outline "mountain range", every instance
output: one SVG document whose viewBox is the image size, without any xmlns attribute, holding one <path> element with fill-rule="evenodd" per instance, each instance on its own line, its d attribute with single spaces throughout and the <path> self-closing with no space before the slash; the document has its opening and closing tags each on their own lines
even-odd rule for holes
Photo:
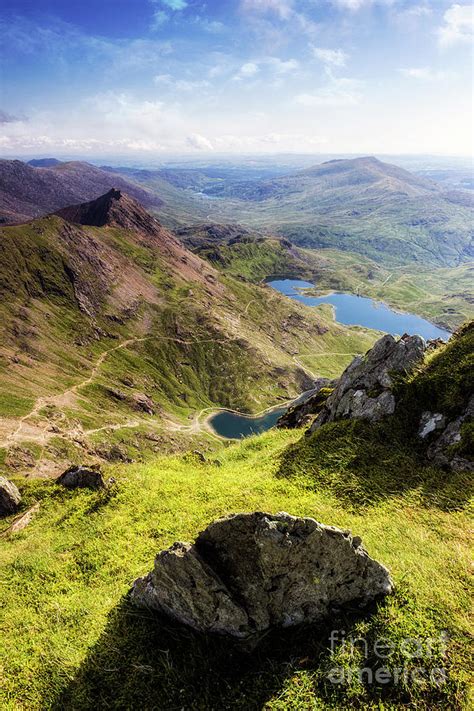
<svg viewBox="0 0 474 711">
<path fill-rule="evenodd" d="M 85 451 L 107 459 L 142 457 L 158 446 L 177 449 L 183 439 L 206 437 L 195 414 L 213 407 L 228 407 L 251 412 L 297 395 L 312 384 L 311 364 L 327 350 L 339 354 L 327 362 L 330 372 L 336 372 L 357 352 L 369 346 L 377 335 L 364 329 L 349 329 L 334 322 L 330 312 L 317 312 L 282 297 L 268 287 L 243 280 L 239 275 L 215 267 L 187 248 L 132 197 L 115 188 L 95 200 L 65 208 L 25 224 L 0 229 L 0 315 L 3 326 L 0 350 L 0 451 L 4 448 L 8 467 L 39 471 L 83 458 Z"/>
<path fill-rule="evenodd" d="M 413 263 L 454 266 L 474 257 L 473 196 L 467 191 L 449 190 L 437 183 L 371 157 L 347 160 L 332 160 L 289 176 L 260 181 L 248 181 L 209 186 L 203 191 L 211 197 L 209 211 L 211 217 L 238 221 L 245 225 L 273 231 L 290 239 L 297 244 L 312 248 L 333 247 L 362 254 L 386 263 L 399 264 Z"/>
<path fill-rule="evenodd" d="M 18 160 L 0 160 L 0 224 L 15 224 L 24 222 L 70 205 L 97 198 L 113 187 L 124 190 L 144 205 L 150 207 L 159 207 L 162 203 L 159 197 L 124 180 L 116 175 L 110 174 L 90 164 L 76 161 L 63 163 L 52 159 L 33 161 L 28 164 Z"/>
<path fill-rule="evenodd" d="M 19 223 L 73 204 L 96 198 L 114 186 L 128 193 L 160 217 L 162 223 L 174 229 L 211 223 L 238 224 L 247 229 L 289 238 L 295 244 L 313 249 L 332 248 L 357 253 L 392 266 L 410 265 L 452 267 L 464 264 L 473 258 L 474 214 L 472 193 L 453 189 L 372 157 L 329 161 L 286 176 L 242 180 L 233 176 L 231 171 L 193 171 L 186 168 L 160 169 L 102 168 L 79 162 L 60 163 L 53 159 L 45 159 L 26 164 L 19 161 L 0 161 L 0 220 L 6 223 Z"/>
</svg>

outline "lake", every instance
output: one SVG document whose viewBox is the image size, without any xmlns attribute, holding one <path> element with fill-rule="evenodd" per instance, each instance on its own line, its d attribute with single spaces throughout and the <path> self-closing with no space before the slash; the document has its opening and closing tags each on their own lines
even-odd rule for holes
<svg viewBox="0 0 474 711">
<path fill-rule="evenodd" d="M 208 422 L 212 429 L 220 436 L 232 439 L 240 439 L 263 432 L 273 427 L 276 423 L 278 419 L 285 411 L 287 407 L 277 407 L 259 416 L 254 417 L 225 410 L 219 412 L 211 417 Z"/>
<path fill-rule="evenodd" d="M 450 332 L 437 326 L 426 319 L 410 313 L 395 311 L 385 304 L 366 297 L 362 297 L 347 293 L 334 293 L 319 297 L 306 295 L 300 292 L 301 289 L 314 289 L 314 284 L 301 280 L 285 279 L 267 282 L 270 286 L 285 295 L 309 306 L 316 306 L 322 304 L 331 304 L 335 309 L 335 317 L 338 322 L 347 325 L 357 325 L 378 330 L 395 335 L 402 335 L 406 333 L 411 335 L 418 334 L 427 340 L 439 338 L 447 340 L 452 336 Z"/>
<path fill-rule="evenodd" d="M 427 320 L 413 314 L 395 311 L 385 304 L 366 297 L 361 297 L 345 293 L 335 293 L 321 297 L 307 296 L 300 292 L 301 289 L 315 288 L 313 284 L 301 280 L 285 279 L 268 282 L 269 286 L 289 297 L 310 306 L 328 303 L 334 306 L 336 320 L 346 325 L 359 325 L 397 335 L 408 334 L 418 334 L 427 340 L 437 338 L 447 340 L 451 336 L 450 332 L 438 327 Z M 287 409 L 288 405 L 276 407 L 259 416 L 252 416 L 225 410 L 220 411 L 209 419 L 209 426 L 220 436 L 232 439 L 240 439 L 263 432 L 273 427 L 279 418 Z M 301 401 L 308 395 L 304 393 L 297 401 Z"/>
</svg>

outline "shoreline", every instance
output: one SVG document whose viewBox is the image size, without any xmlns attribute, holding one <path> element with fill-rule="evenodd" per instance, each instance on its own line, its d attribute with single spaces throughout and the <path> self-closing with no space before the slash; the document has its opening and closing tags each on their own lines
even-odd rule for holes
<svg viewBox="0 0 474 711">
<path fill-rule="evenodd" d="M 444 331 L 452 336 L 454 332 L 443 323 L 439 323 L 428 318 L 421 314 L 402 310 L 397 306 L 392 305 L 388 302 L 374 297 L 362 294 L 356 294 L 349 291 L 329 290 L 319 290 L 315 284 L 309 287 L 295 287 L 295 291 L 300 292 L 302 296 L 308 296 L 308 298 L 325 298 L 334 295 L 345 295 L 357 298 L 363 298 L 371 300 L 375 304 L 379 304 L 392 311 L 397 314 L 409 316 L 415 316 L 424 320 L 431 325 Z M 371 327 L 360 324 L 347 324 L 337 321 L 336 316 L 337 309 L 335 305 L 327 302 L 332 308 L 334 321 L 348 327 L 354 327 L 367 328 L 371 330 L 385 332 Z M 274 290 L 281 294 L 289 298 L 293 298 L 292 294 L 285 294 L 277 289 Z M 315 305 L 303 304 L 313 309 L 325 303 L 321 304 Z M 312 294 L 306 294 L 303 292 L 313 290 L 318 293 Z M 267 284 L 271 287 L 271 282 L 268 280 Z M 299 280 L 287 277 L 288 280 Z"/>
<path fill-rule="evenodd" d="M 257 419 L 268 413 L 281 408 L 287 409 L 305 395 L 312 392 L 312 388 L 291 399 L 283 401 L 279 404 L 269 406 L 257 413 L 246 413 L 229 408 L 224 407 L 206 408 L 200 412 L 198 419 L 200 421 L 202 414 L 208 410 L 210 410 L 201 423 L 200 423 L 206 431 L 222 440 L 229 441 L 239 441 L 239 438 L 228 437 L 218 434 L 212 426 L 211 419 L 221 412 L 228 412 L 247 419 Z"/>
</svg>

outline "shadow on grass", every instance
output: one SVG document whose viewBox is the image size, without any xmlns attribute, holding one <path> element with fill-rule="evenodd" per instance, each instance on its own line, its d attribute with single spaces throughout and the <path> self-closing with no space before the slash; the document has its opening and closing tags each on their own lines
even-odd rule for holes
<svg viewBox="0 0 474 711">
<path fill-rule="evenodd" d="M 286 682 L 297 669 L 312 672 L 311 695 L 319 695 L 314 687 L 320 685 L 323 698 L 331 693 L 330 684 L 325 669 L 329 669 L 329 637 L 332 629 L 350 630 L 355 622 L 368 616 L 371 611 L 347 610 L 331 621 L 330 626 L 306 627 L 272 633 L 266 636 L 253 651 L 223 637 L 200 635 L 153 613 L 134 608 L 125 596 L 118 607 L 111 612 L 106 628 L 73 680 L 51 707 L 56 711 L 80 709 L 125 709 L 158 710 L 203 709 L 209 711 L 225 709 L 262 709 L 267 701 L 284 688 Z"/>
<path fill-rule="evenodd" d="M 447 472 L 426 464 L 426 454 L 419 442 L 407 436 L 403 423 L 391 418 L 375 425 L 361 420 L 343 420 L 328 424 L 308 436 L 304 436 L 297 442 L 286 449 L 280 459 L 279 477 L 303 477 L 311 479 L 317 489 L 330 491 L 354 511 L 358 511 L 390 497 L 412 493 L 420 504 L 446 511 L 462 509 L 468 504 L 473 492 L 473 478 L 469 472 Z"/>
</svg>

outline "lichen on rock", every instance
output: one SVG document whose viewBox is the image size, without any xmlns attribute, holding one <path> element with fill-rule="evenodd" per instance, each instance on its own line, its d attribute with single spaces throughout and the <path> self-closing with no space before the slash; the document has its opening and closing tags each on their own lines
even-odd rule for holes
<svg viewBox="0 0 474 711">
<path fill-rule="evenodd" d="M 135 581 L 131 595 L 132 601 L 137 605 L 158 611 L 199 631 L 220 633 L 243 639 L 260 634 L 273 627 L 286 627 L 322 621 L 335 608 L 340 608 L 348 603 L 364 605 L 377 597 L 392 592 L 393 584 L 387 569 L 368 555 L 359 537 L 353 537 L 349 532 L 321 524 L 311 518 L 299 518 L 283 512 L 275 515 L 261 512 L 238 514 L 215 521 L 199 534 L 194 544 L 177 542 L 157 555 L 154 568 L 148 575 Z"/>
</svg>

